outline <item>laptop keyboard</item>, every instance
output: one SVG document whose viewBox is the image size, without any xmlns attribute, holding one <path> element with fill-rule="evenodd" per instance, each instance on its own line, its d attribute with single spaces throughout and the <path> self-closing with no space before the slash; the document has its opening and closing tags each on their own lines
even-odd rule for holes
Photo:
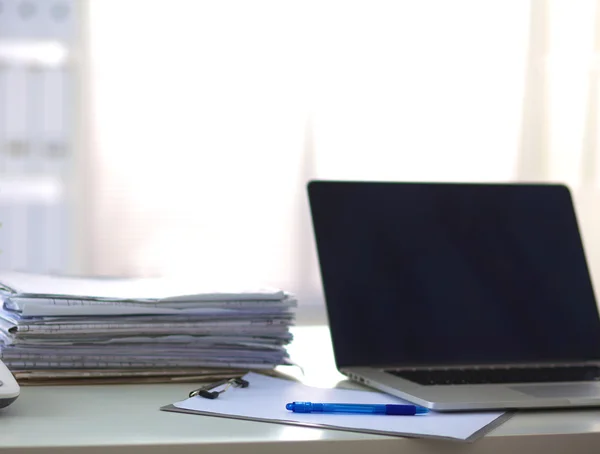
<svg viewBox="0 0 600 454">
<path fill-rule="evenodd" d="M 552 367 L 531 367 L 521 368 L 517 367 L 505 368 L 452 369 L 420 370 L 387 370 L 387 372 L 402 378 L 424 385 L 487 384 L 530 383 L 557 382 L 586 381 L 600 380 L 600 366 L 554 366 Z"/>
</svg>

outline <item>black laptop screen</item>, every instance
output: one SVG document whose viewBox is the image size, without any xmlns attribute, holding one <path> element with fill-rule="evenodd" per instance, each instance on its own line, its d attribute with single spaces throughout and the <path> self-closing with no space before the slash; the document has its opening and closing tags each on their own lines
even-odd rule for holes
<svg viewBox="0 0 600 454">
<path fill-rule="evenodd" d="M 560 185 L 334 182 L 316 181 L 309 184 L 309 196 L 323 284 L 337 367 L 425 365 L 587 360 L 600 358 L 600 322 L 569 190 Z"/>
</svg>

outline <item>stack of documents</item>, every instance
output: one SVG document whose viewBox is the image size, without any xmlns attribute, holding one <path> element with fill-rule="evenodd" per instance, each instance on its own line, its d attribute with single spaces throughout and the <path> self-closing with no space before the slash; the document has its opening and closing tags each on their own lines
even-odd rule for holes
<svg viewBox="0 0 600 454">
<path fill-rule="evenodd" d="M 196 286 L 157 279 L 135 279 L 73 278 L 17 273 L 0 273 L 0 358 L 22 382 L 57 381 L 79 378 L 114 380 L 120 382 L 127 378 L 145 381 L 183 380 L 187 377 L 195 381 L 204 376 L 207 380 L 236 375 L 242 370 L 257 369 L 270 369 L 289 362 L 285 347 L 291 340 L 289 329 L 294 321 L 295 297 L 279 289 L 264 289 L 237 291 L 203 291 Z"/>
</svg>

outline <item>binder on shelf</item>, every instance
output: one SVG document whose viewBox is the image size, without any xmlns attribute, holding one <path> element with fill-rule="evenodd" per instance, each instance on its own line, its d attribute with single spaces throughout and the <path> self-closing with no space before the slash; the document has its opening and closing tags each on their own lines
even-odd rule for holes
<svg viewBox="0 0 600 454">
<path fill-rule="evenodd" d="M 37 175 L 41 174 L 44 168 L 44 101 L 47 94 L 44 89 L 44 67 L 37 65 L 28 65 L 27 71 L 28 83 L 26 99 L 27 117 L 28 122 L 27 129 L 27 135 L 29 144 L 29 151 L 26 157 L 26 167 L 25 171 L 29 174 L 33 174 Z"/>
<path fill-rule="evenodd" d="M 0 16 L 0 38 L 17 38 L 26 36 L 26 32 L 23 28 L 23 22 L 18 9 L 20 1 L 18 0 L 5 0 L 3 3 L 3 7 Z"/>
<path fill-rule="evenodd" d="M 29 124 L 30 120 L 29 113 L 29 86 L 30 80 L 28 68 L 23 65 L 12 65 L 6 67 L 6 109 L 7 115 L 5 119 L 5 148 L 6 169 L 7 173 L 21 174 L 26 171 L 31 150 L 31 144 L 29 138 Z"/>
<path fill-rule="evenodd" d="M 7 148 L 8 148 L 7 139 L 7 121 L 8 111 L 7 107 L 8 103 L 8 83 L 7 70 L 0 60 L 0 174 L 6 174 Z M 0 191 L 0 201 L 5 198 Z M 3 14 L 0 11 L 0 20 Z M 1 28 L 1 22 L 0 24 L 0 30 Z"/>
</svg>

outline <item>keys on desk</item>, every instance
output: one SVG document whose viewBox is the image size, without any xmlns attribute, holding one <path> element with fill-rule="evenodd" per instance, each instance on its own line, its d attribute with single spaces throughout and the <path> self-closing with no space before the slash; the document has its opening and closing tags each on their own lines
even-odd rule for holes
<svg viewBox="0 0 600 454">
<path fill-rule="evenodd" d="M 402 378 L 424 385 L 478 384 L 536 383 L 551 382 L 594 381 L 600 379 L 600 366 L 553 366 L 551 367 L 517 367 L 503 368 L 453 369 L 405 370 L 387 370 L 387 372 Z"/>
</svg>

